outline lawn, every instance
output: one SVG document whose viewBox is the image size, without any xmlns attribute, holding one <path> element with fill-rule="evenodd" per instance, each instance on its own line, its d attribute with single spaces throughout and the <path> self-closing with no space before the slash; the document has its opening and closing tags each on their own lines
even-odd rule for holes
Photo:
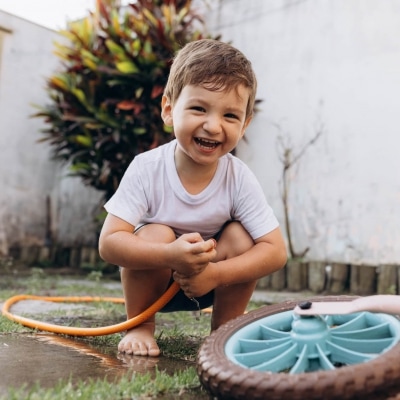
<svg viewBox="0 0 400 400">
<path fill-rule="evenodd" d="M 8 392 L 1 399 L 53 400 L 78 399 L 173 399 L 177 398 L 202 400 L 210 398 L 200 385 L 196 372 L 196 354 L 203 340 L 209 333 L 210 313 L 176 312 L 165 314 L 157 314 L 157 326 L 156 335 L 163 357 L 183 365 L 172 373 L 156 367 L 153 371 L 133 372 L 129 370 L 116 380 L 112 381 L 103 378 L 82 381 L 78 379 L 66 380 L 60 382 L 52 388 L 42 388 L 39 383 L 15 388 L 7 388 Z M 99 272 L 73 274 L 59 273 L 53 269 L 31 268 L 16 272 L 11 270 L 2 272 L 2 278 L 0 284 L 0 303 L 17 294 L 26 294 L 44 296 L 88 296 L 121 297 L 122 293 L 117 278 L 104 277 Z M 39 315 L 24 315 L 28 317 L 59 325 L 88 327 L 114 325 L 125 320 L 124 305 L 107 302 L 90 303 L 89 309 L 54 311 Z M 115 358 L 117 345 L 123 333 L 117 333 L 109 335 L 73 338 L 77 343 L 82 342 L 103 349 Z M 33 331 L 2 316 L 0 316 L 0 335 L 21 335 Z M 260 306 L 254 303 L 248 309 Z"/>
</svg>

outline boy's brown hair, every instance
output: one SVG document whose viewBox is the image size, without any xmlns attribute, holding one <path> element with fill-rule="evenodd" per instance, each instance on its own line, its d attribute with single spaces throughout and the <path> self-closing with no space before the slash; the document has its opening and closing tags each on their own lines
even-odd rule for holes
<svg viewBox="0 0 400 400">
<path fill-rule="evenodd" d="M 248 88 L 250 94 L 246 112 L 246 118 L 253 115 L 257 83 L 255 75 L 250 61 L 239 50 L 228 44 L 214 39 L 202 39 L 187 44 L 179 51 L 173 62 L 167 84 L 164 91 L 164 95 L 173 103 L 177 100 L 183 88 L 188 85 L 200 85 L 205 87 L 210 90 L 233 89 L 237 88 L 241 84 Z"/>
</svg>

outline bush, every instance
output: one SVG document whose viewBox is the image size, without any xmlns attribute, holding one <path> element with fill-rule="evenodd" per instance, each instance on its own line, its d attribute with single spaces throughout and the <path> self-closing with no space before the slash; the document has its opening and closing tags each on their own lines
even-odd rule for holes
<svg viewBox="0 0 400 400">
<path fill-rule="evenodd" d="M 162 93 L 168 77 L 172 59 L 178 49 L 189 42 L 204 37 L 200 29 L 204 27 L 201 18 L 192 9 L 192 0 L 139 0 L 122 8 L 113 0 L 98 0 L 96 10 L 84 19 L 69 24 L 67 30 L 60 32 L 66 40 L 62 43 L 56 43 L 56 54 L 62 61 L 60 70 L 48 79 L 46 86 L 50 100 L 48 105 L 40 107 L 34 117 L 44 118 L 48 126 L 43 131 L 42 141 L 48 141 L 53 150 L 54 157 L 69 163 L 71 174 L 82 178 L 84 183 L 104 192 L 106 201 L 114 193 L 128 165 L 137 154 L 156 147 L 172 139 L 171 131 L 163 125 L 160 115 Z"/>
</svg>

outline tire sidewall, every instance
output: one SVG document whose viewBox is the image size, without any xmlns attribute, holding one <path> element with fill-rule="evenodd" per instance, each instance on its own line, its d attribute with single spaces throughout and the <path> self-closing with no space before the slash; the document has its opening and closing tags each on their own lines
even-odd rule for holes
<svg viewBox="0 0 400 400">
<path fill-rule="evenodd" d="M 263 307 L 233 320 L 223 325 L 206 339 L 199 350 L 197 371 L 202 384 L 212 395 L 222 399 L 242 399 L 251 400 L 262 399 L 275 400 L 289 399 L 293 400 L 318 399 L 330 400 L 337 399 L 352 399 L 371 394 L 382 389 L 392 387 L 399 381 L 400 371 L 400 344 L 397 344 L 387 351 L 370 361 L 363 363 L 341 367 L 331 371 L 319 371 L 296 374 L 261 372 L 242 367 L 229 360 L 225 353 L 225 346 L 230 337 L 245 326 L 271 315 L 291 310 L 297 305 L 298 301 L 288 301 L 283 303 Z M 349 301 L 358 298 L 353 296 L 327 296 L 310 298 L 310 302 L 325 301 Z"/>
</svg>

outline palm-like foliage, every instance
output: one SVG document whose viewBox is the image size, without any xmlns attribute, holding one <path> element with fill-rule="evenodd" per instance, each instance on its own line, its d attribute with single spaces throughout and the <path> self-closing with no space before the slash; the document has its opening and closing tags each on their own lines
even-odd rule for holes
<svg viewBox="0 0 400 400">
<path fill-rule="evenodd" d="M 47 124 L 41 140 L 49 142 L 53 149 L 55 158 L 69 162 L 72 174 L 81 177 L 86 184 L 105 192 L 106 200 L 113 194 L 130 161 L 138 154 L 171 140 L 171 132 L 164 126 L 160 117 L 160 107 L 162 92 L 168 76 L 172 59 L 178 49 L 188 42 L 201 38 L 202 32 L 195 29 L 203 26 L 199 17 L 192 9 L 192 0 L 139 0 L 121 9 L 115 0 L 97 0 L 96 11 L 83 20 L 71 23 L 66 31 L 61 32 L 66 41 L 56 44 L 56 54 L 62 61 L 60 71 L 49 78 L 46 85 L 51 103 L 39 109 L 34 116 L 43 118 Z"/>
</svg>

